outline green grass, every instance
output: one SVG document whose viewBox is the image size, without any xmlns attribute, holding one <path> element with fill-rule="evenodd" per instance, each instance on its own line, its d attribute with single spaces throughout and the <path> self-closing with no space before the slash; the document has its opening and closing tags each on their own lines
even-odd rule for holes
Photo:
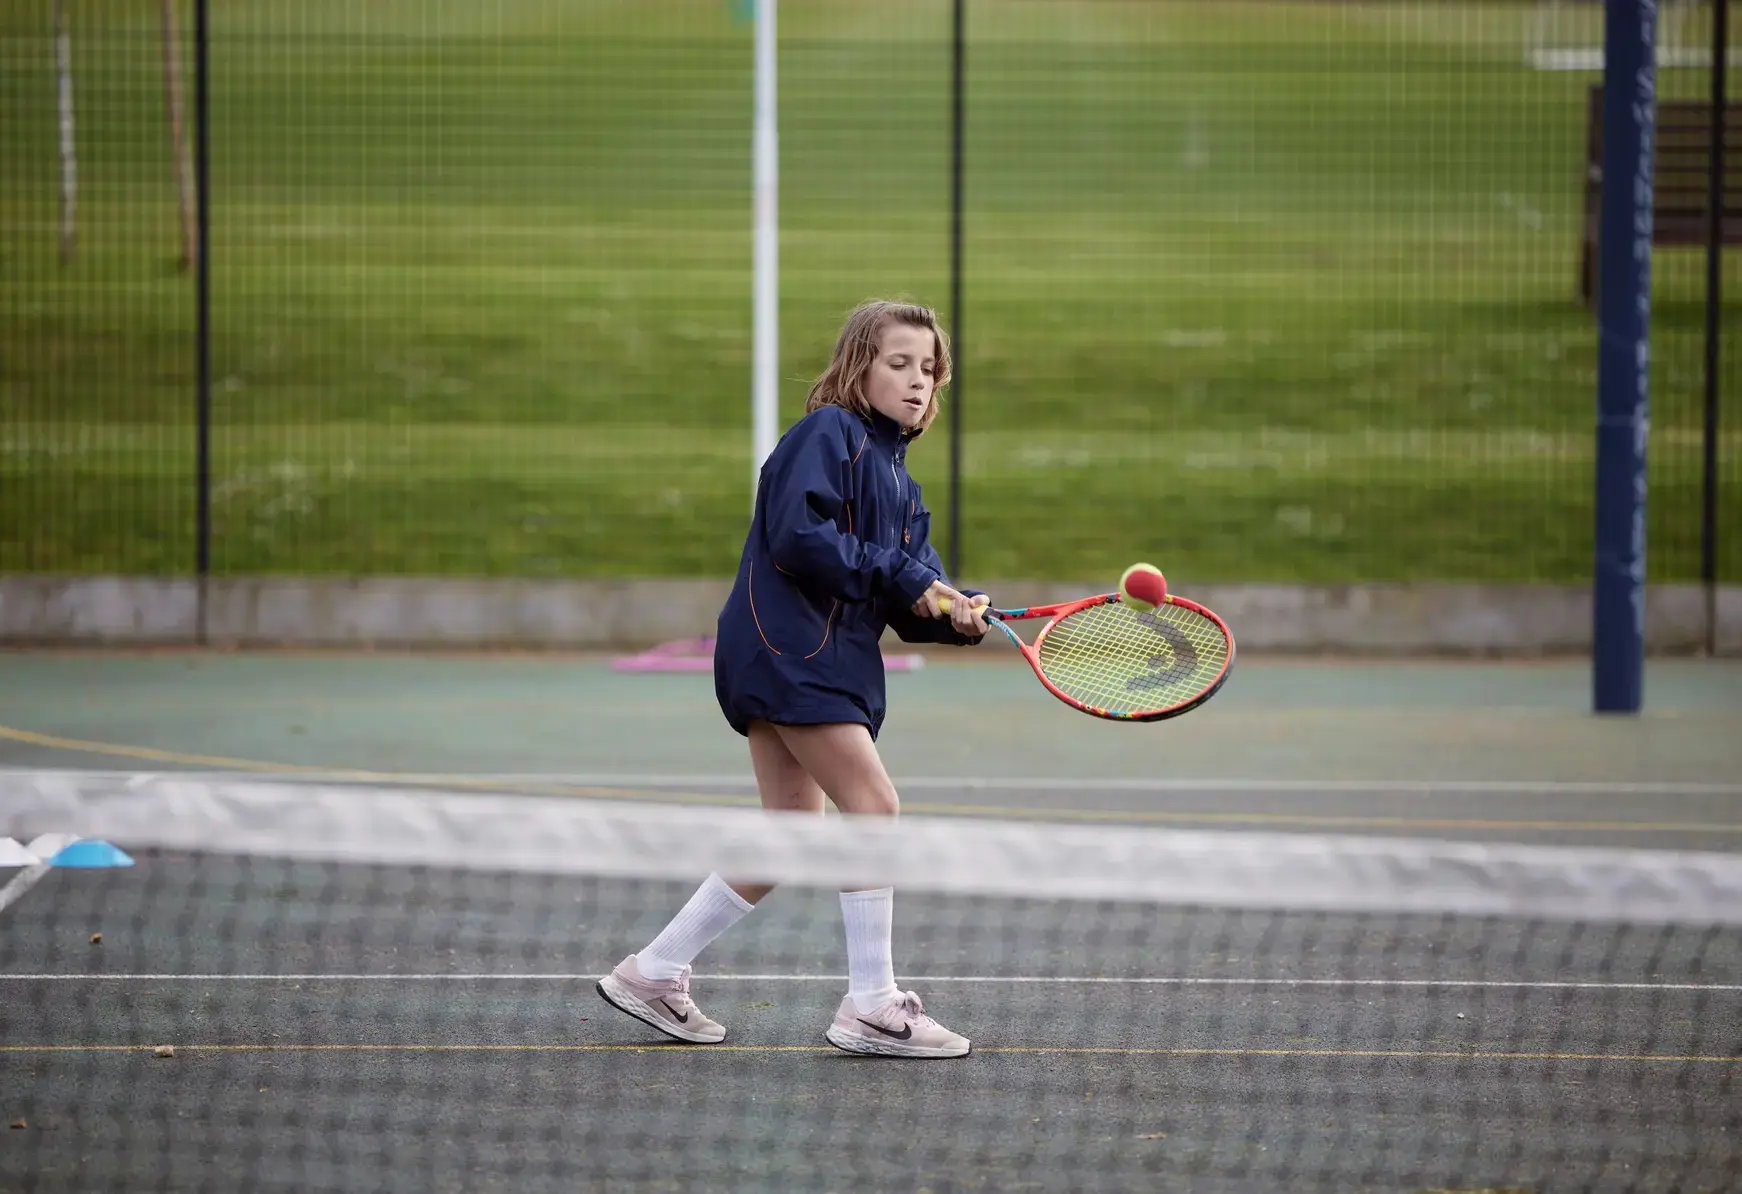
<svg viewBox="0 0 1742 1194">
<path fill-rule="evenodd" d="M 1535 73 L 1522 65 L 1529 6 L 980 0 L 970 5 L 962 547 L 969 576 L 1096 577 L 1139 557 L 1202 580 L 1579 579 L 1590 573 L 1595 329 L 1575 290 L 1586 75 Z M 662 4 L 230 1 L 213 11 L 214 563 L 221 572 L 722 575 L 734 566 L 749 506 L 751 36 L 726 1 Z M 53 56 L 40 13 L 0 18 L 0 505 L 0 570 L 184 573 L 194 556 L 193 284 L 175 269 L 176 227 L 152 6 L 71 3 L 80 124 L 81 244 L 72 265 L 58 263 Z M 792 421 L 848 306 L 871 294 L 905 294 L 943 307 L 947 297 L 948 5 L 793 2 L 781 5 L 782 418 Z M 1698 571 L 1701 253 L 1662 252 L 1655 269 L 1650 560 L 1655 579 Z M 1732 416 L 1722 443 L 1723 575 L 1742 573 L 1740 442 Z M 942 421 L 910 459 L 944 528 L 948 445 Z M 1738 392 L 1735 303 L 1726 320 L 1725 391 Z M 1703 86 L 1697 72 L 1670 72 L 1665 88 Z M 1731 254 L 1725 293 L 1742 288 L 1742 259 Z"/>
</svg>

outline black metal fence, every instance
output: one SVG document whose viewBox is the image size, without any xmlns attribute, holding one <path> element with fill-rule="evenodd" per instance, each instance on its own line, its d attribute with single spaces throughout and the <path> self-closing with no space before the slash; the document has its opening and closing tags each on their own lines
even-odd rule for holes
<svg viewBox="0 0 1742 1194">
<path fill-rule="evenodd" d="M 631 6 L 527 0 L 482 4 L 211 1 L 64 3 L 0 15 L 0 393 L 0 570 L 41 572 L 723 576 L 733 567 L 750 508 L 751 32 L 742 2 Z M 1139 557 L 1195 580 L 1465 579 L 1584 582 L 1591 570 L 1596 325 L 1583 284 L 1593 53 L 1601 55 L 1600 6 L 959 0 L 863 6 L 790 0 L 781 6 L 781 418 L 791 422 L 847 308 L 876 293 L 936 304 L 959 336 L 960 375 L 939 425 L 912 455 L 947 557 L 965 577 L 1098 577 Z M 1706 246 L 1717 208 L 1706 208 L 1708 233 L 1654 254 L 1650 559 L 1653 580 L 1735 579 L 1742 570 L 1742 434 L 1718 413 L 1742 376 L 1732 351 L 1737 263 Z M 1705 107 L 1725 97 L 1723 9 L 1667 5 L 1659 95 Z M 1742 158 L 1702 179 L 1741 194 Z M 1706 121 L 1708 155 L 1727 138 Z"/>
</svg>

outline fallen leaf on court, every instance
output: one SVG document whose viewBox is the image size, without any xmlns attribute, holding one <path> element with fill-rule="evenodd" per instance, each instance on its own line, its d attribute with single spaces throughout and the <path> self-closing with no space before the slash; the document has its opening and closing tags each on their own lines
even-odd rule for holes
<svg viewBox="0 0 1742 1194">
<path fill-rule="evenodd" d="M 1135 1138 L 1142 1140 L 1161 1140 L 1167 1138 L 1167 1133 L 1158 1132 L 1156 1133 L 1141 1134 Z"/>
<path fill-rule="evenodd" d="M 155 1047 L 154 1053 L 156 1057 L 163 1058 L 169 1058 L 174 1056 L 174 1050 L 173 1046 L 167 1045 L 160 1045 Z"/>
<path fill-rule="evenodd" d="M 27 1120 L 20 1118 L 11 1122 L 10 1127 L 13 1129 L 23 1129 L 27 1127 Z"/>
<path fill-rule="evenodd" d="M 100 944 L 102 940 L 102 934 L 98 932 L 92 934 L 90 938 L 90 944 Z"/>
</svg>

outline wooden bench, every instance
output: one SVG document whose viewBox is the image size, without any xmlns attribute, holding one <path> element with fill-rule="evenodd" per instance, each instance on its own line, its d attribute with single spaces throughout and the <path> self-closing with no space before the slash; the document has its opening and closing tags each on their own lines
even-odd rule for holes
<svg viewBox="0 0 1742 1194">
<path fill-rule="evenodd" d="M 1658 100 L 1654 164 L 1653 247 L 1704 247 L 1708 243 L 1708 190 L 1711 104 L 1704 100 Z M 1597 290 L 1598 249 L 1601 215 L 1603 120 L 1602 86 L 1590 87 L 1587 123 L 1585 206 L 1580 274 L 1580 298 L 1589 307 Z M 1720 237 L 1722 245 L 1742 245 L 1742 100 L 1725 102 L 1725 154 Z"/>
</svg>

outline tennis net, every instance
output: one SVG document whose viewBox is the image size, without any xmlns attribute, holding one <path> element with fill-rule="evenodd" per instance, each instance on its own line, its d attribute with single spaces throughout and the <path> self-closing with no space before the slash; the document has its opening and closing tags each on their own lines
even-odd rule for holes
<svg viewBox="0 0 1742 1194">
<path fill-rule="evenodd" d="M 119 846 L 135 865 L 97 869 L 21 864 L 0 874 L 0 1115 L 0 1190 L 1051 1190 L 1720 1191 L 1742 1186 L 1742 855 L 908 817 L 897 822 L 553 797 L 216 777 L 0 771 L 0 832 L 22 846 L 58 832 Z M 696 960 L 693 995 L 729 1032 L 720 1046 L 673 1043 L 600 1001 L 593 981 L 653 937 L 709 872 L 783 885 Z M 966 1059 L 917 1062 L 852 1058 L 822 1039 L 847 985 L 838 888 L 895 885 L 897 982 L 975 1046 Z"/>
</svg>

